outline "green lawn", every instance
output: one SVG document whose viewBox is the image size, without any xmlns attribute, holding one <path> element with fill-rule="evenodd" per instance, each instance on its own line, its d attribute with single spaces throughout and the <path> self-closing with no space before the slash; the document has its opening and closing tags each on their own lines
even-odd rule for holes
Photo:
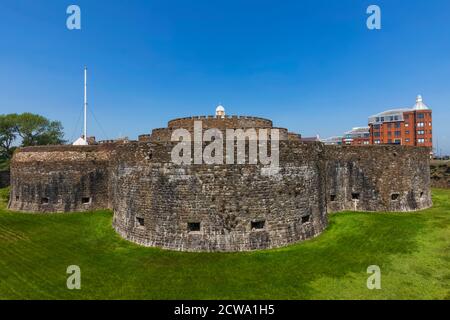
<svg viewBox="0 0 450 320">
<path fill-rule="evenodd" d="M 450 190 L 434 190 L 434 208 L 417 213 L 395 214 L 342 213 L 331 216 L 329 229 L 316 239 L 281 249 L 258 252 L 225 254 L 217 253 L 180 253 L 140 247 L 121 239 L 111 228 L 112 213 L 108 211 L 80 214 L 36 215 L 13 213 L 0 208 L 0 299 L 247 299 L 450 299 Z M 82 289 L 74 292 L 66 289 L 66 268 L 70 265 L 80 265 Z M 382 289 L 370 291 L 366 286 L 367 275 L 366 270 L 369 265 L 379 265 L 382 273 Z M 0 195 L 6 196 L 8 190 L 2 189 Z"/>
</svg>

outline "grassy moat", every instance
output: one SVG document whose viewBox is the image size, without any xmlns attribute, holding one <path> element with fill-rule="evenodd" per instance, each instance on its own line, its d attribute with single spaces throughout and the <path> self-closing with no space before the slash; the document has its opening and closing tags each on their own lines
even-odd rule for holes
<svg viewBox="0 0 450 320">
<path fill-rule="evenodd" d="M 347 212 L 331 215 L 329 228 L 318 238 L 281 249 L 247 253 L 181 253 L 141 247 L 121 239 L 111 228 L 112 214 L 109 210 L 90 213 L 35 215 L 8 212 L 5 208 L 8 189 L 0 189 L 2 199 L 0 211 L 0 299 L 450 299 L 450 190 L 433 189 L 434 208 L 419 212 L 402 214 L 374 214 Z M 81 269 L 81 290 L 68 290 L 66 286 L 68 265 L 78 265 Z M 368 290 L 366 284 L 368 276 L 366 270 L 369 265 L 378 265 L 381 269 L 381 290 Z"/>
</svg>

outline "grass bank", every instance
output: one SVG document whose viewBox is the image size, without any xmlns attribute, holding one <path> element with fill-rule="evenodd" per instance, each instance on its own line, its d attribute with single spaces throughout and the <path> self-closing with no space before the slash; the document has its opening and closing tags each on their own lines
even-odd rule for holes
<svg viewBox="0 0 450 320">
<path fill-rule="evenodd" d="M 276 250 L 246 253 L 183 253 L 140 247 L 121 239 L 111 228 L 112 213 L 108 211 L 70 214 L 34 215 L 8 212 L 4 206 L 4 199 L 0 211 L 0 299 L 450 299 L 450 190 L 434 189 L 433 193 L 434 207 L 421 212 L 402 214 L 374 214 L 347 212 L 331 215 L 329 228 L 316 239 Z M 66 268 L 70 265 L 78 265 L 81 269 L 81 291 L 71 291 L 66 288 Z M 378 265 L 381 269 L 382 289 L 370 291 L 366 286 L 368 265 Z M 0 198 L 7 196 L 7 189 L 1 189 Z"/>
</svg>

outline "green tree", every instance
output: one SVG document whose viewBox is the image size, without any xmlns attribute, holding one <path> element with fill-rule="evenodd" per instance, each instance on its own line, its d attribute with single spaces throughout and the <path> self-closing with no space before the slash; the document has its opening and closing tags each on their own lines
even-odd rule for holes
<svg viewBox="0 0 450 320">
<path fill-rule="evenodd" d="M 0 115 L 0 158 L 9 159 L 13 152 L 15 147 L 14 142 L 17 140 L 21 140 L 21 146 L 53 145 L 64 144 L 65 142 L 63 138 L 64 136 L 62 124 L 58 121 L 51 121 L 44 117 L 36 114 L 28 113 L 21 114 L 14 114 Z"/>
<path fill-rule="evenodd" d="M 44 117 L 36 114 L 28 113 L 17 115 L 16 127 L 15 131 L 22 140 L 22 146 L 52 145 L 56 145 L 65 143 L 63 138 L 64 136 L 62 124 L 58 121 L 51 121 Z"/>
<path fill-rule="evenodd" d="M 0 158 L 6 159 L 11 156 L 14 149 L 13 144 L 16 138 L 16 115 L 11 114 L 9 115 L 0 115 Z"/>
</svg>

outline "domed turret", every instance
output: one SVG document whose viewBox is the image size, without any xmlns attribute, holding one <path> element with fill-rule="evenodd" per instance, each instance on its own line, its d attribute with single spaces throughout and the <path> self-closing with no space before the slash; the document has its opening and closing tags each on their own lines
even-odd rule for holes
<svg viewBox="0 0 450 320">
<path fill-rule="evenodd" d="M 222 119 L 225 115 L 225 109 L 222 105 L 218 105 L 216 109 L 216 117 L 222 117 Z"/>
</svg>

